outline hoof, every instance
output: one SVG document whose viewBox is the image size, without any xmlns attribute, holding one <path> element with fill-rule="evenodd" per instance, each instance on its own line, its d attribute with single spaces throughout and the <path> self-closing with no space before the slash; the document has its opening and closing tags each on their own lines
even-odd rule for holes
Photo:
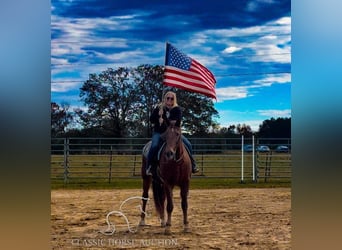
<svg viewBox="0 0 342 250">
<path fill-rule="evenodd" d="M 146 221 L 142 220 L 139 222 L 139 226 L 146 226 L 145 222 Z"/>
<path fill-rule="evenodd" d="M 172 234 L 171 229 L 168 225 L 165 229 L 165 230 L 164 234 L 167 235 L 171 235 Z"/>
<path fill-rule="evenodd" d="M 185 226 L 184 227 L 183 232 L 186 233 L 190 233 L 191 231 L 191 230 L 188 223 L 183 225 Z"/>
</svg>

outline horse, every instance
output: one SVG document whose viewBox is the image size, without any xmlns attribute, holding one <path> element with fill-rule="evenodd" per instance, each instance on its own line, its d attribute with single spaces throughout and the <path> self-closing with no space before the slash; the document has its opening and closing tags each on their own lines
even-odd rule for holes
<svg viewBox="0 0 342 250">
<path fill-rule="evenodd" d="M 143 182 L 143 197 L 148 199 L 148 190 L 152 182 L 153 195 L 155 207 L 161 221 L 161 226 L 165 228 L 165 234 L 171 234 L 171 217 L 174 206 L 173 203 L 173 190 L 175 186 L 180 187 L 181 204 L 183 215 L 183 220 L 184 232 L 190 232 L 188 217 L 188 197 L 191 175 L 191 160 L 188 152 L 182 140 L 181 129 L 173 124 L 170 124 L 162 137 L 165 141 L 165 145 L 161 148 L 159 164 L 157 169 L 157 173 L 153 175 L 151 180 L 151 176 L 147 176 L 145 172 L 146 159 L 143 158 L 142 174 Z M 141 213 L 141 225 L 143 225 L 145 214 Z M 167 219 L 165 222 L 165 199 L 167 202 L 166 208 L 167 214 Z M 146 200 L 143 200 L 143 211 L 145 211 L 146 205 Z"/>
</svg>

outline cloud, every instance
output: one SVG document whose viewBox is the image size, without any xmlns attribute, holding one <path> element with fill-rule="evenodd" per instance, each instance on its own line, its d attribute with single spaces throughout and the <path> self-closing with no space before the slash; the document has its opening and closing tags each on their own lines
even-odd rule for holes
<svg viewBox="0 0 342 250">
<path fill-rule="evenodd" d="M 220 102 L 226 101 L 229 100 L 233 100 L 237 99 L 246 98 L 248 95 L 248 88 L 243 86 L 240 86 L 236 87 L 228 87 L 218 88 L 216 89 L 217 101 Z"/>
<path fill-rule="evenodd" d="M 281 117 L 290 117 L 291 115 L 291 111 L 290 109 L 280 110 L 276 110 L 271 109 L 267 110 L 257 110 L 258 113 L 263 116 L 276 118 Z"/>
<path fill-rule="evenodd" d="M 284 74 L 272 75 L 268 75 L 264 78 L 263 79 L 255 80 L 254 83 L 257 84 L 257 87 L 264 86 L 271 86 L 271 85 L 276 83 L 280 84 L 291 83 L 291 75 L 290 73 L 286 73 Z"/>
<path fill-rule="evenodd" d="M 261 8 L 265 8 L 266 5 L 269 5 L 274 4 L 274 0 L 251 0 L 253 1 L 249 1 L 246 6 L 246 11 L 251 12 L 255 12 L 260 11 Z"/>
<path fill-rule="evenodd" d="M 233 53 L 242 49 L 243 48 L 239 48 L 234 46 L 231 46 L 223 50 L 223 53 L 230 53 L 228 54 Z"/>
<path fill-rule="evenodd" d="M 281 17 L 281 18 L 268 22 L 262 25 L 253 26 L 245 28 L 237 28 L 223 29 L 207 30 L 202 33 L 202 43 L 210 43 L 212 40 L 216 44 L 221 44 L 226 46 L 221 52 L 223 57 L 229 56 L 243 58 L 248 62 L 264 62 L 271 63 L 269 62 L 288 64 L 291 62 L 291 17 Z M 235 53 L 232 56 L 231 53 Z"/>
<path fill-rule="evenodd" d="M 76 89 L 80 88 L 83 82 L 82 81 L 78 81 L 73 79 L 74 80 L 68 80 L 64 78 L 64 79 L 60 81 L 56 80 L 51 83 L 51 92 L 65 92 Z"/>
<path fill-rule="evenodd" d="M 220 115 L 220 127 L 228 127 L 231 125 L 245 124 L 251 127 L 252 130 L 256 132 L 259 128 L 259 124 L 260 126 L 264 120 L 263 119 L 251 118 L 251 112 L 247 111 L 242 112 L 242 111 L 223 109 L 225 110 L 218 110 Z"/>
</svg>

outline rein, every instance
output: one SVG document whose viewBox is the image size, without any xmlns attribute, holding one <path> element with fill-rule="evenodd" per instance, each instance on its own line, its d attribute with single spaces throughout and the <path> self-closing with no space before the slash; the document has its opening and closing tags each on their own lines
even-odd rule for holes
<svg viewBox="0 0 342 250">
<path fill-rule="evenodd" d="M 179 146 L 178 144 L 178 148 L 180 152 L 181 151 L 180 155 L 178 159 L 176 159 L 176 163 L 178 163 L 182 161 L 184 157 L 184 148 L 185 146 L 180 144 Z M 183 148 L 180 147 L 183 146 Z M 180 139 L 181 141 L 181 138 Z"/>
<path fill-rule="evenodd" d="M 179 138 L 176 143 L 176 152 L 180 153 L 179 154 L 179 155 L 178 159 L 175 159 L 176 163 L 181 163 L 179 162 L 183 161 L 184 157 L 184 149 L 185 145 L 182 143 L 182 139 L 180 134 Z M 175 127 L 171 127 L 172 131 L 174 128 Z"/>
</svg>

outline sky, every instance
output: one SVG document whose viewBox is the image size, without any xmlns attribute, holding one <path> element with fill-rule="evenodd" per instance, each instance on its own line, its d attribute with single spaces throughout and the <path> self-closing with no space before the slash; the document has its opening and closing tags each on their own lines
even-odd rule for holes
<svg viewBox="0 0 342 250">
<path fill-rule="evenodd" d="M 59 104 L 66 103 L 72 108 L 84 108 L 79 96 L 79 89 L 92 73 L 100 73 L 108 68 L 127 67 L 135 67 L 142 64 L 165 65 L 165 45 L 167 41 L 179 50 L 199 62 L 210 70 L 216 78 L 216 92 L 217 100 L 213 100 L 215 108 L 219 114 L 218 121 L 221 127 L 240 124 L 249 125 L 253 131 L 258 131 L 259 126 L 265 120 L 273 118 L 291 118 L 291 0 L 232 0 L 228 1 L 216 0 L 161 1 L 111 0 L 51 0 L 51 101 Z"/>
</svg>

